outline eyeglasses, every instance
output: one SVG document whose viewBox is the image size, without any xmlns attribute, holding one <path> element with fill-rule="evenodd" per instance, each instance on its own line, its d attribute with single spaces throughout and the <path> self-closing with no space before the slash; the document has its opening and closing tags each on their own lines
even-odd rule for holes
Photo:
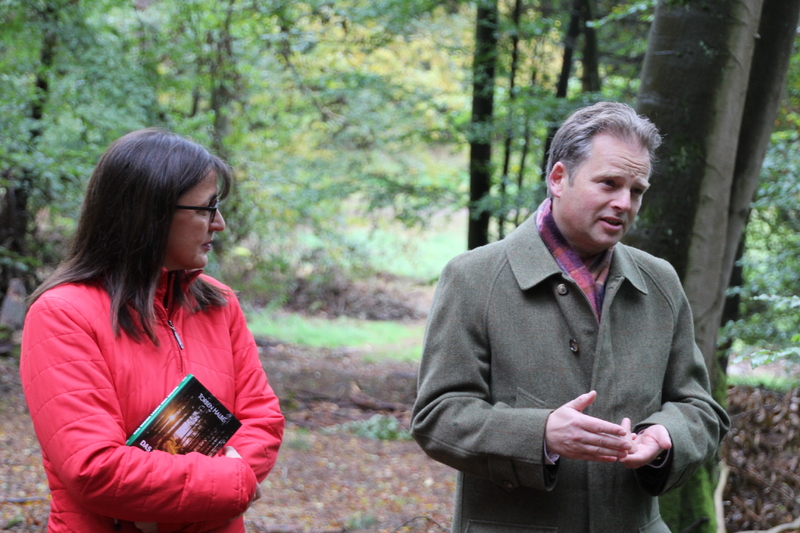
<svg viewBox="0 0 800 533">
<path fill-rule="evenodd" d="M 220 202 L 218 198 L 213 206 L 192 206 L 176 205 L 175 208 L 180 209 L 200 211 L 205 211 L 210 213 L 209 220 L 209 224 L 213 223 L 218 210 Z"/>
</svg>

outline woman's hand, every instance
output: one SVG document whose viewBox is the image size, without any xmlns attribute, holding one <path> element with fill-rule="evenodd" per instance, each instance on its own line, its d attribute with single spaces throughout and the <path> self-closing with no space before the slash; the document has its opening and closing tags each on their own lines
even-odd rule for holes
<svg viewBox="0 0 800 533">
<path fill-rule="evenodd" d="M 241 455 L 236 451 L 234 447 L 230 446 L 223 447 L 223 454 L 225 457 L 236 458 L 241 458 Z M 257 500 L 262 496 L 262 491 L 261 486 L 257 484 L 255 493 L 253 495 L 249 503 L 247 508 L 249 509 L 250 505 Z M 243 514 L 238 516 L 234 519 L 236 519 L 243 515 Z"/>
<path fill-rule="evenodd" d="M 156 522 L 134 522 L 135 527 L 143 533 L 158 533 L 158 527 Z M 223 450 L 223 456 L 231 458 L 241 458 L 241 455 L 231 446 L 226 446 Z M 247 508 L 249 508 L 251 504 L 262 497 L 262 490 L 260 485 L 256 485 L 256 490 L 249 503 Z M 237 519 L 245 513 L 242 514 L 230 520 L 232 521 Z"/>
</svg>

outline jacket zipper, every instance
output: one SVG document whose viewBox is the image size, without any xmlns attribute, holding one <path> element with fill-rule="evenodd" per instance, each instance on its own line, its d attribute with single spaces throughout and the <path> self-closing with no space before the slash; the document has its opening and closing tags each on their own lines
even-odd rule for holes
<svg viewBox="0 0 800 533">
<path fill-rule="evenodd" d="M 177 342 L 180 349 L 183 350 L 184 346 L 176 328 L 175 327 L 172 322 L 172 320 L 168 320 L 168 325 L 172 332 Z"/>
</svg>

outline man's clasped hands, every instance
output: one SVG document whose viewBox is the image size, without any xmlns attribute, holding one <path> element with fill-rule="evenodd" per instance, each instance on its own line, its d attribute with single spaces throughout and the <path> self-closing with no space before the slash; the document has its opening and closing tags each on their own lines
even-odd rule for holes
<svg viewBox="0 0 800 533">
<path fill-rule="evenodd" d="M 590 391 L 563 405 L 551 413 L 546 422 L 545 435 L 545 442 L 547 453 L 566 458 L 602 462 L 618 462 L 627 468 L 635 469 L 653 462 L 662 451 L 671 449 L 672 443 L 668 430 L 662 425 L 650 425 L 635 433 L 631 433 L 631 420 L 625 417 L 619 425 L 583 414 L 584 410 L 594 402 L 597 396 L 597 391 Z"/>
</svg>

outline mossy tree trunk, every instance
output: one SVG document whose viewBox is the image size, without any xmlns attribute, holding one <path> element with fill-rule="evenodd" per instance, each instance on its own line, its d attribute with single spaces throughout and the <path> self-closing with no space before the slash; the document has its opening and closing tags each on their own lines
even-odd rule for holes
<svg viewBox="0 0 800 533">
<path fill-rule="evenodd" d="M 649 40 L 638 100 L 638 111 L 652 119 L 666 138 L 637 227 L 630 237 L 631 243 L 671 262 L 680 274 L 694 313 L 696 340 L 709 368 L 714 392 L 724 391 L 724 374 L 719 367 L 716 345 L 728 284 L 767 146 L 786 77 L 800 0 L 710 0 L 703 2 L 663 0 L 657 6 Z M 713 466 L 699 470 L 686 486 L 662 499 L 663 513 L 673 531 L 717 532 L 711 495 L 716 484 Z"/>
</svg>

